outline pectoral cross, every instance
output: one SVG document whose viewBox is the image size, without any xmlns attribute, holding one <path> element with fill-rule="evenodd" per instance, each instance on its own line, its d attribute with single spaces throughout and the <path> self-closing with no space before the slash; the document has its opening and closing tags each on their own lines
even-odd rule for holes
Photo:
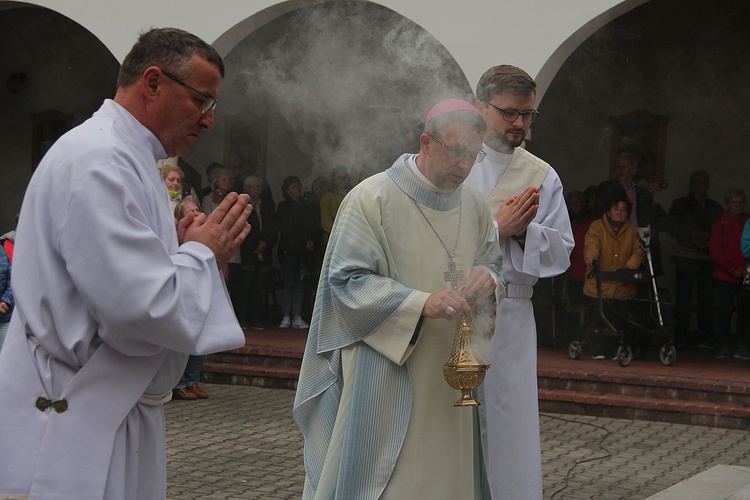
<svg viewBox="0 0 750 500">
<path fill-rule="evenodd" d="M 458 286 L 459 280 L 463 280 L 464 275 L 462 270 L 457 270 L 455 262 L 452 260 L 449 261 L 449 270 L 444 273 L 444 280 L 451 283 L 452 290 L 457 290 Z"/>
</svg>

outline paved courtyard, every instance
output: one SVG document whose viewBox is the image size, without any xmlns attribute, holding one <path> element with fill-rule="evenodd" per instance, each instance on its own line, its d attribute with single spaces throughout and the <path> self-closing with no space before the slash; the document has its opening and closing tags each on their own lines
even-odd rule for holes
<svg viewBox="0 0 750 500">
<path fill-rule="evenodd" d="M 301 436 L 290 416 L 295 392 L 285 390 L 203 384 L 211 398 L 200 401 L 173 401 L 166 405 L 168 455 L 168 499 L 300 499 L 304 477 Z M 720 464 L 750 466 L 750 432 L 673 424 L 553 414 L 542 414 L 541 425 L 545 499 L 604 500 L 626 499 L 631 500 L 643 499 L 715 465 Z"/>
</svg>

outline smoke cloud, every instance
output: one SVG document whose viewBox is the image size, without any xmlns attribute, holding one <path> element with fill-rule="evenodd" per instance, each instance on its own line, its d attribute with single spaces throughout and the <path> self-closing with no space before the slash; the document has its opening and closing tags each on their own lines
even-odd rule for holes
<svg viewBox="0 0 750 500">
<path fill-rule="evenodd" d="M 333 166 L 346 166 L 355 179 L 362 168 L 368 175 L 388 168 L 400 153 L 418 151 L 418 138 L 426 112 L 439 100 L 450 97 L 473 100 L 471 89 L 457 64 L 437 40 L 419 26 L 389 9 L 366 2 L 333 2 L 304 8 L 280 17 L 256 30 L 226 56 L 228 92 L 222 107 L 227 115 L 237 113 L 247 120 L 268 118 L 267 176 L 272 185 L 278 186 L 285 175 L 298 175 L 306 186 L 318 174 L 328 177 Z"/>
<path fill-rule="evenodd" d="M 494 301 L 485 300 L 472 305 L 472 314 L 471 321 L 474 331 L 474 333 L 469 340 L 467 347 L 470 353 L 479 363 L 488 364 L 488 356 L 493 335 L 495 331 L 496 308 Z"/>
</svg>

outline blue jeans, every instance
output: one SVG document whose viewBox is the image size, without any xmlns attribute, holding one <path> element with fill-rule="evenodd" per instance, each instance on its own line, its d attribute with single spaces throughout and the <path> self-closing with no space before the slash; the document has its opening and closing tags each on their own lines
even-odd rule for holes
<svg viewBox="0 0 750 500">
<path fill-rule="evenodd" d="M 282 307 L 282 316 L 292 316 L 301 314 L 304 284 L 303 267 L 304 257 L 300 257 L 289 255 L 281 257 L 282 276 L 283 282 Z"/>
<path fill-rule="evenodd" d="M 186 367 L 182 376 L 175 388 L 176 389 L 186 388 L 191 386 L 200 382 L 200 376 L 205 357 L 204 355 L 190 355 L 187 362 Z"/>
<path fill-rule="evenodd" d="M 712 312 L 714 288 L 714 281 L 712 277 L 714 265 L 712 261 L 706 261 L 682 258 L 677 258 L 675 270 L 676 280 L 675 309 L 675 336 L 678 341 L 687 341 L 691 318 L 691 311 L 693 291 L 695 288 L 698 310 L 698 329 L 701 340 L 707 341 L 713 339 L 713 316 Z"/>
</svg>

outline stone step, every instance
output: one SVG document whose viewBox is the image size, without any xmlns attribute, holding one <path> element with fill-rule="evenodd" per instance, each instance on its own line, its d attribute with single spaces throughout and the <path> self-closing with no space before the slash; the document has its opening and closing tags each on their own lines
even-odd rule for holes
<svg viewBox="0 0 750 500">
<path fill-rule="evenodd" d="M 240 348 L 209 355 L 204 364 L 201 377 L 204 382 L 255 386 L 267 388 L 296 389 L 305 345 L 306 333 L 298 330 L 276 330 L 270 329 L 263 331 L 246 331 L 246 345 Z"/>
<path fill-rule="evenodd" d="M 750 430 L 750 379 L 745 364 L 735 361 L 720 363 L 699 353 L 683 353 L 681 365 L 663 366 L 657 359 L 635 362 L 628 367 L 621 367 L 615 362 L 571 360 L 564 350 L 539 350 L 538 382 L 540 411 L 659 421 L 735 429 Z M 241 348 L 208 356 L 201 377 L 205 382 L 296 390 L 307 332 L 269 329 L 263 332 L 246 332 L 247 344 Z"/>
<path fill-rule="evenodd" d="M 201 375 L 201 381 L 208 383 L 242 385 L 267 388 L 287 389 L 296 390 L 297 382 L 299 375 L 299 367 L 281 366 L 274 364 L 261 365 L 257 364 L 242 364 L 205 361 Z"/>
<path fill-rule="evenodd" d="M 296 346 L 274 345 L 270 344 L 247 344 L 240 348 L 227 351 L 217 354 L 230 354 L 238 356 L 261 356 L 287 358 L 302 359 L 304 352 L 304 345 L 300 346 Z"/>
<path fill-rule="evenodd" d="M 697 401 L 688 401 L 676 399 L 647 397 L 608 393 L 596 393 L 573 390 L 539 388 L 538 393 L 540 411 L 640 420 L 663 421 L 676 423 L 743 430 L 750 430 L 750 407 Z"/>
<path fill-rule="evenodd" d="M 589 394 L 610 394 L 653 399 L 665 399 L 744 407 L 750 408 L 750 391 L 747 383 L 721 381 L 669 376 L 617 373 L 581 371 L 569 371 L 547 370 L 540 367 L 538 371 L 538 387 L 552 390 L 573 390 Z"/>
<path fill-rule="evenodd" d="M 296 368 L 298 373 L 301 366 L 302 358 L 302 354 L 292 353 L 274 353 L 270 354 L 258 352 L 252 353 L 244 353 L 233 351 L 229 351 L 213 354 L 207 357 L 207 362 L 219 365 L 223 364 L 266 367 L 270 366 Z"/>
</svg>

